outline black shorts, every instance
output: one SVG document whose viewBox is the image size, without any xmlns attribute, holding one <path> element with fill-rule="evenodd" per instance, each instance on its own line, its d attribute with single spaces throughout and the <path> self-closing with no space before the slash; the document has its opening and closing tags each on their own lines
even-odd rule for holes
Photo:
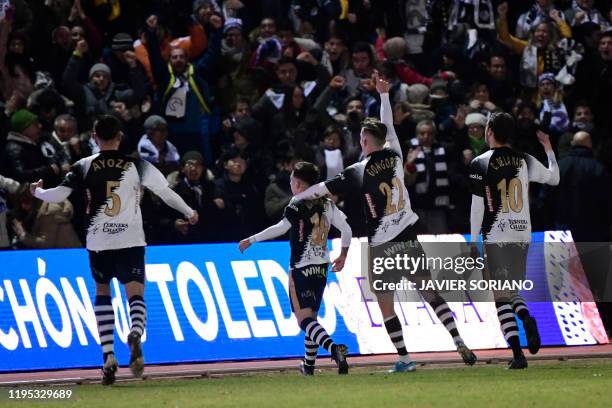
<svg viewBox="0 0 612 408">
<path fill-rule="evenodd" d="M 90 268 L 94 280 L 98 283 L 103 284 L 108 284 L 114 276 L 123 284 L 134 282 L 144 283 L 145 275 L 145 247 L 132 247 L 123 249 L 100 251 L 89 251 Z"/>
<path fill-rule="evenodd" d="M 294 286 L 297 299 L 300 309 L 310 308 L 314 311 L 318 311 L 322 300 L 324 291 L 326 287 L 327 275 L 329 264 L 310 265 L 300 268 L 291 268 L 291 277 Z M 291 302 L 292 310 L 295 312 L 294 302 Z"/>
<path fill-rule="evenodd" d="M 423 262 L 418 265 L 424 265 L 416 270 L 400 268 L 389 268 L 383 267 L 384 270 L 380 273 L 374 273 L 375 258 L 394 258 L 399 255 L 403 259 L 405 254 L 409 258 L 425 258 L 425 253 L 420 242 L 418 240 L 417 234 L 423 234 L 424 230 L 421 222 L 417 220 L 417 223 L 407 227 L 391 241 L 370 248 L 370 286 L 375 292 L 380 293 L 390 292 L 390 290 L 377 290 L 373 288 L 374 280 L 379 280 L 385 283 L 399 283 L 404 278 L 414 282 L 420 282 L 425 279 L 431 279 L 431 273 L 425 266 Z"/>
<path fill-rule="evenodd" d="M 511 243 L 484 243 L 484 250 L 486 258 L 485 269 L 483 274 L 484 278 L 488 280 L 515 281 L 524 280 L 526 276 L 526 266 L 529 247 L 530 243 L 521 243 L 513 242 Z"/>
</svg>

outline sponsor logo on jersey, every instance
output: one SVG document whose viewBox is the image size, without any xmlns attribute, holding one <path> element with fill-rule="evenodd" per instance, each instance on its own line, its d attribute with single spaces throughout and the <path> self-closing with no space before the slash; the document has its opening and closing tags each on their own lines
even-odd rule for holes
<svg viewBox="0 0 612 408">
<path fill-rule="evenodd" d="M 485 193 L 487 201 L 489 212 L 494 212 L 493 201 L 492 199 L 490 187 L 488 185 L 486 186 L 485 187 Z"/>
<path fill-rule="evenodd" d="M 527 220 L 509 220 L 509 225 L 512 230 L 517 231 L 526 231 L 528 228 L 529 224 Z"/>
<path fill-rule="evenodd" d="M 326 269 L 321 267 L 321 266 L 316 265 L 318 266 L 313 266 L 302 268 L 301 272 L 305 277 L 319 275 L 325 275 Z"/>
<path fill-rule="evenodd" d="M 366 193 L 365 196 L 366 202 L 372 218 L 375 219 L 377 218 L 377 215 L 374 204 L 371 197 L 369 193 Z"/>
<path fill-rule="evenodd" d="M 112 235 L 117 234 L 124 232 L 128 228 L 128 224 L 126 223 L 105 223 L 104 222 L 102 231 L 105 233 L 110 234 Z"/>
<path fill-rule="evenodd" d="M 471 174 L 470 173 L 469 178 L 477 180 L 483 180 L 483 177 L 480 175 L 473 173 L 475 174 Z"/>
</svg>

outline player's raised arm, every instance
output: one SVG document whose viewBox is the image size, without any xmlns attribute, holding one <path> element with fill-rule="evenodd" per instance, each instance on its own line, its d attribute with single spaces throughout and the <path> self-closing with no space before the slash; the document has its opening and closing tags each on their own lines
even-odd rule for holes
<svg viewBox="0 0 612 408">
<path fill-rule="evenodd" d="M 526 155 L 529 179 L 530 182 L 535 182 L 552 185 L 558 185 L 560 178 L 559 168 L 550 142 L 549 135 L 539 130 L 537 134 L 538 139 L 544 148 L 548 158 L 548 168 L 544 167 L 539 161 L 530 155 Z"/>
<path fill-rule="evenodd" d="M 319 198 L 331 194 L 329 190 L 326 185 L 327 182 L 321 182 L 310 187 L 304 191 L 296 195 L 295 198 L 298 200 L 311 200 Z"/>
<path fill-rule="evenodd" d="M 384 123 L 387 128 L 386 137 L 386 147 L 391 148 L 399 154 L 402 155 L 401 144 L 400 146 L 399 140 L 394 128 L 392 107 L 391 106 L 389 92 L 391 86 L 390 83 L 380 78 L 379 74 L 376 70 L 373 75 L 376 84 L 376 88 L 380 95 L 381 104 L 380 113 L 380 120 Z"/>
<path fill-rule="evenodd" d="M 259 242 L 268 240 L 273 239 L 279 237 L 283 235 L 291 228 L 291 224 L 285 216 L 281 221 L 254 235 L 248 238 L 241 240 L 239 244 L 239 248 L 241 252 L 244 252 L 249 246 L 255 242 Z"/>
<path fill-rule="evenodd" d="M 167 181 L 161 172 L 154 166 L 148 162 L 140 159 L 139 163 L 142 167 L 141 174 L 141 184 L 150 190 L 162 200 L 166 204 L 184 215 L 187 220 L 193 225 L 198 222 L 198 214 L 195 210 L 191 209 L 179 195 L 170 188 Z"/>
<path fill-rule="evenodd" d="M 346 215 L 342 211 L 338 209 L 336 205 L 332 204 L 333 208 L 331 224 L 339 230 L 341 234 L 341 253 L 332 263 L 332 272 L 338 272 L 342 270 L 344 266 L 352 237 L 352 231 L 346 220 Z"/>
</svg>

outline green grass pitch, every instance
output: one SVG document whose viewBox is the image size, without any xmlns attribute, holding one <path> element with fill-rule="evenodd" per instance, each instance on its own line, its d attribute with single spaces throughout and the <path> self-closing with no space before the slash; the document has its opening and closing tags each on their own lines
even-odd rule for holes
<svg viewBox="0 0 612 408">
<path fill-rule="evenodd" d="M 347 376 L 340 376 L 327 369 L 310 378 L 301 377 L 297 372 L 270 373 L 181 380 L 150 380 L 118 383 L 110 388 L 95 384 L 73 386 L 74 398 L 65 402 L 49 401 L 37 403 L 30 401 L 9 402 L 6 398 L 6 389 L 2 389 L 3 396 L 0 400 L 1 407 L 111 407 L 314 407 L 447 407 L 463 406 L 468 407 L 609 407 L 612 400 L 612 360 L 591 360 L 558 362 L 535 363 L 526 370 L 510 372 L 501 364 L 459 368 L 420 368 L 416 373 L 388 374 L 380 369 L 355 369 Z"/>
</svg>

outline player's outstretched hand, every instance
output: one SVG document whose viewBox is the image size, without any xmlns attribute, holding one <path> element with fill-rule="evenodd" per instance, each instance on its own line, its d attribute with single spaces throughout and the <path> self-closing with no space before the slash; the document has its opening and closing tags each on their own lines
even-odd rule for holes
<svg viewBox="0 0 612 408">
<path fill-rule="evenodd" d="M 552 148 L 549 135 L 542 131 L 538 130 L 537 133 L 537 138 L 544 148 L 545 151 L 547 152 L 552 150 Z"/>
<path fill-rule="evenodd" d="M 192 215 L 187 219 L 191 225 L 193 225 L 197 224 L 198 220 L 199 220 L 199 216 L 197 212 L 198 211 L 193 211 Z"/>
<path fill-rule="evenodd" d="M 239 249 L 242 254 L 247 248 L 249 248 L 252 244 L 249 238 L 248 238 L 241 240 L 239 244 Z"/>
<path fill-rule="evenodd" d="M 333 261 L 332 266 L 332 272 L 340 272 L 344 267 L 347 255 L 340 255 Z"/>
<path fill-rule="evenodd" d="M 375 82 L 376 89 L 380 94 L 389 92 L 391 86 L 389 82 L 386 81 L 381 78 L 379 73 L 376 69 L 372 75 L 372 78 Z"/>
<path fill-rule="evenodd" d="M 40 187 L 41 189 L 43 186 L 43 181 L 44 180 L 40 179 L 35 183 L 30 183 L 30 191 L 32 195 L 34 195 L 36 188 Z"/>
</svg>

